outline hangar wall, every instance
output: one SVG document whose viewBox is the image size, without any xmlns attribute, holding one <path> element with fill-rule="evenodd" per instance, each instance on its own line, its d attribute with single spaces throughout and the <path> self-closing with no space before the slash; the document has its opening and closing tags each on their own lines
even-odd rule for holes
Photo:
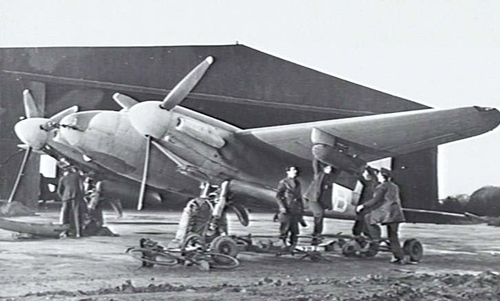
<svg viewBox="0 0 500 301">
<path fill-rule="evenodd" d="M 138 99 L 161 99 L 191 68 L 208 55 L 214 55 L 216 62 L 183 105 L 245 128 L 329 119 L 428 108 L 420 104 L 359 85 L 281 59 L 243 45 L 220 46 L 125 47 L 17 48 L 0 49 L 0 107 L 7 109 L 1 116 L 1 135 L 0 162 L 16 151 L 15 145 L 19 143 L 12 130 L 14 124 L 23 113 L 21 91 L 34 82 L 46 83 L 46 117 L 77 103 L 83 109 L 120 109 L 111 99 L 111 95 L 117 91 L 128 94 Z M 437 200 L 436 148 L 393 159 L 396 179 L 401 184 L 405 207 L 432 209 Z M 6 198 L 10 190 L 14 170 L 20 165 L 21 156 L 16 155 L 5 165 L 0 167 L 0 198 Z M 26 181 L 30 187 L 38 187 L 36 177 Z"/>
</svg>

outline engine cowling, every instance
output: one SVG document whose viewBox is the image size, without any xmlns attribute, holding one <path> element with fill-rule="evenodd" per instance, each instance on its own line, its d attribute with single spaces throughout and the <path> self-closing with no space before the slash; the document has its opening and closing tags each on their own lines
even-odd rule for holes
<svg viewBox="0 0 500 301">
<path fill-rule="evenodd" d="M 312 130 L 311 139 L 313 143 L 312 152 L 315 158 L 324 163 L 354 174 L 359 174 L 363 172 L 366 162 L 358 158 L 351 148 L 340 143 L 336 137 L 316 128 Z"/>
</svg>

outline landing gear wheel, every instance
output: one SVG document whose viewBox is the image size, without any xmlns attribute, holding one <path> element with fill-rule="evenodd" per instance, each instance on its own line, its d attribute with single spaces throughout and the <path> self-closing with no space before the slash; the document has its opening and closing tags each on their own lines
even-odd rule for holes
<svg viewBox="0 0 500 301">
<path fill-rule="evenodd" d="M 182 245 L 181 249 L 182 251 L 186 251 L 186 249 L 197 248 L 198 248 L 202 251 L 206 251 L 207 249 L 206 242 L 205 244 L 205 240 L 201 235 L 194 233 L 190 233 L 185 239 L 183 244 Z"/>
<path fill-rule="evenodd" d="M 371 242 L 367 242 L 369 246 L 368 249 L 364 254 L 367 257 L 373 257 L 377 255 L 379 251 L 379 243 L 375 241 L 369 241 Z"/>
<path fill-rule="evenodd" d="M 423 255 L 423 246 L 417 239 L 413 238 L 405 241 L 403 247 L 404 254 L 409 256 L 411 261 L 415 262 L 419 262 L 421 259 Z"/>
<path fill-rule="evenodd" d="M 352 240 L 354 241 L 349 241 L 344 244 L 342 248 L 342 253 L 347 257 L 351 257 L 356 256 L 360 254 L 361 248 L 360 244 L 356 241 Z"/>
</svg>

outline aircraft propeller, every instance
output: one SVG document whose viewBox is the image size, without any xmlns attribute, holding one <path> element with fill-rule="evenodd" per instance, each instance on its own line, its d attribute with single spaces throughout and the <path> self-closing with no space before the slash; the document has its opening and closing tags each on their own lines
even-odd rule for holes
<svg viewBox="0 0 500 301">
<path fill-rule="evenodd" d="M 46 145 L 49 135 L 49 131 L 58 128 L 60 121 L 66 116 L 78 111 L 78 107 L 74 106 L 64 110 L 54 115 L 50 118 L 43 118 L 42 112 L 38 109 L 32 96 L 29 90 L 23 90 L 23 101 L 26 118 L 16 123 L 14 129 L 17 136 L 24 144 L 26 151 L 12 190 L 8 200 L 9 203 L 12 202 L 15 196 L 27 163 L 33 150 L 41 150 Z"/>
<path fill-rule="evenodd" d="M 134 99 L 129 96 L 118 93 L 113 94 L 113 99 L 123 108 L 128 110 L 128 115 L 132 124 L 139 132 L 145 136 L 147 145 L 144 163 L 144 168 L 137 209 L 141 210 L 143 206 L 143 201 L 145 193 L 151 145 L 154 138 L 159 138 L 166 129 L 164 124 L 168 122 L 171 116 L 169 111 L 182 102 L 194 88 L 202 78 L 214 60 L 213 56 L 209 56 L 200 63 L 185 76 L 168 94 L 158 107 L 158 102 L 143 102 L 139 103 Z"/>
<path fill-rule="evenodd" d="M 164 99 L 160 107 L 166 110 L 170 110 L 182 102 L 198 83 L 213 62 L 214 60 L 212 56 L 208 56 L 205 60 L 200 63 L 178 83 L 168 94 Z"/>
<path fill-rule="evenodd" d="M 116 93 L 112 96 L 115 101 L 116 102 L 125 110 L 130 108 L 139 102 L 130 96 L 118 93 Z"/>
<path fill-rule="evenodd" d="M 147 136 L 147 141 L 145 158 L 144 163 L 143 176 L 141 181 L 139 197 L 138 201 L 137 210 L 142 210 L 143 206 L 146 187 L 147 177 L 149 169 L 149 162 L 151 146 L 151 136 Z"/>
</svg>

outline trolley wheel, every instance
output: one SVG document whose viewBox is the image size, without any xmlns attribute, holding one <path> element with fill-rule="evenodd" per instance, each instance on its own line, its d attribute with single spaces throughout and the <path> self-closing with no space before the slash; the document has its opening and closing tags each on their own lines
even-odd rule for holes
<svg viewBox="0 0 500 301">
<path fill-rule="evenodd" d="M 198 248 L 202 250 L 200 251 L 206 251 L 207 249 L 206 242 L 205 244 L 205 239 L 200 235 L 196 233 L 190 233 L 185 239 L 181 247 L 182 252 L 183 251 L 187 250 L 185 249 Z"/>
<path fill-rule="evenodd" d="M 357 241 L 353 240 L 345 243 L 342 248 L 342 252 L 345 256 L 349 257 L 356 256 L 359 254 L 360 254 L 361 248 L 360 244 Z"/>
<path fill-rule="evenodd" d="M 404 254 L 409 256 L 411 261 L 415 262 L 419 262 L 423 256 L 423 246 L 417 239 L 413 238 L 405 241 L 403 247 Z"/>
<path fill-rule="evenodd" d="M 154 251 L 150 249 L 144 248 L 131 248 L 126 251 L 132 256 L 132 257 L 144 263 L 145 262 L 152 265 L 171 266 L 178 264 L 178 259 L 174 256 L 173 256 L 166 252 L 158 251 Z"/>
<path fill-rule="evenodd" d="M 209 252 L 208 254 L 211 260 L 210 261 L 210 268 L 219 269 L 231 269 L 235 268 L 239 266 L 239 260 L 235 258 L 228 255 L 217 253 Z"/>
<path fill-rule="evenodd" d="M 237 257 L 238 253 L 238 248 L 237 244 L 231 237 L 225 236 L 220 236 L 216 238 L 210 243 L 212 252 L 231 256 L 232 257 Z"/>
<path fill-rule="evenodd" d="M 369 245 L 369 246 L 367 251 L 363 254 L 368 257 L 373 257 L 377 255 L 379 251 L 379 243 L 376 241 L 370 241 L 366 243 Z"/>
</svg>

